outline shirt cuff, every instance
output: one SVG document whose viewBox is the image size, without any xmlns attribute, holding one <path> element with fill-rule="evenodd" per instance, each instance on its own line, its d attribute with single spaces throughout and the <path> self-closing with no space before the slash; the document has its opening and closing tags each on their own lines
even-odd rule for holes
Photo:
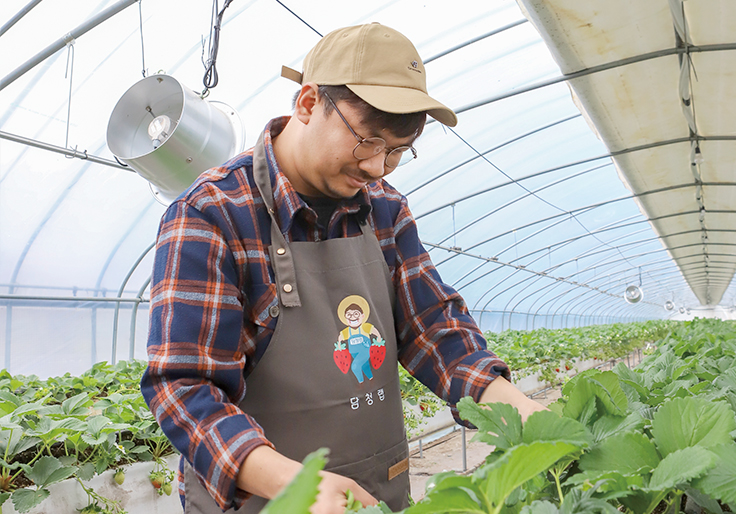
<svg viewBox="0 0 736 514">
<path fill-rule="evenodd" d="M 243 414 L 228 417 L 211 427 L 200 443 L 194 455 L 193 467 L 200 482 L 223 511 L 233 508 L 238 509 L 244 504 L 251 495 L 237 488 L 237 478 L 243 462 L 252 450 L 262 445 L 267 445 L 274 449 L 273 444 L 266 439 L 261 428 L 252 418 Z M 245 425 L 253 428 L 242 430 Z"/>
<path fill-rule="evenodd" d="M 479 401 L 483 393 L 491 382 L 497 378 L 502 377 L 511 382 L 511 376 L 510 371 L 506 363 L 489 350 L 481 350 L 465 357 L 455 369 L 451 384 L 451 400 L 449 404 L 454 419 L 458 423 L 469 428 L 474 428 L 472 424 L 460 419 L 456 404 L 462 397 L 470 396 L 475 402 Z"/>
</svg>

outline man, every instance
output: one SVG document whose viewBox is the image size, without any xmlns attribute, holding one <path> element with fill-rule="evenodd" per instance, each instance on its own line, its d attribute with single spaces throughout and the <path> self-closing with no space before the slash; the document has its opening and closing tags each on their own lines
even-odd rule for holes
<svg viewBox="0 0 736 514">
<path fill-rule="evenodd" d="M 325 36 L 305 58 L 303 74 L 284 67 L 282 74 L 300 84 L 292 117 L 272 120 L 253 149 L 204 174 L 168 210 L 161 223 L 154 269 L 148 367 L 141 388 L 161 427 L 182 454 L 180 492 L 186 512 L 256 512 L 298 473 L 303 457 L 319 447 L 330 447 L 330 457 L 312 513 L 343 513 L 348 489 L 366 506 L 384 500 L 396 511 L 408 505 L 408 457 L 397 372 L 399 362 L 452 406 L 464 395 L 483 401 L 501 401 L 518 406 L 524 418 L 541 407 L 510 385 L 508 368 L 490 351 L 459 294 L 442 282 L 420 242 L 406 199 L 382 179 L 400 164 L 417 156 L 413 145 L 429 115 L 451 127 L 458 121 L 453 111 L 427 95 L 424 68 L 414 46 L 401 34 L 377 23 L 337 30 Z M 343 337 L 346 310 L 359 308 L 361 324 L 370 317 L 370 329 Z M 360 373 L 347 373 L 353 359 L 360 357 Z M 358 353 L 359 344 L 371 353 Z"/>
</svg>

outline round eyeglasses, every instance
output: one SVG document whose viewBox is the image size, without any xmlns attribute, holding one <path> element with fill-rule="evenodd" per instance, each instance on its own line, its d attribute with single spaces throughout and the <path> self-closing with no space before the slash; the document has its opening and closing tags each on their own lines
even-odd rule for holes
<svg viewBox="0 0 736 514">
<path fill-rule="evenodd" d="M 413 146 L 401 146 L 393 148 L 388 148 L 385 140 L 379 137 L 363 138 L 357 134 L 337 107 L 334 101 L 326 94 L 324 94 L 335 110 L 358 142 L 353 150 L 354 157 L 358 160 L 364 160 L 369 159 L 383 152 L 387 152 L 384 162 L 386 168 L 392 169 L 405 164 L 418 157 L 416 150 Z"/>
</svg>

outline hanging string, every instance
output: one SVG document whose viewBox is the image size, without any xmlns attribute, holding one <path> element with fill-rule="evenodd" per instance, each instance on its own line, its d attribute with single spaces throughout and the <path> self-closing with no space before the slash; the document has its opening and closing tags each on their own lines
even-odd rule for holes
<svg viewBox="0 0 736 514">
<path fill-rule="evenodd" d="M 216 87 L 219 79 L 216 68 L 216 61 L 219 48 L 219 41 L 222 18 L 225 11 L 233 0 L 226 0 L 221 10 L 219 10 L 219 4 L 218 0 L 213 0 L 212 19 L 207 53 L 209 54 L 206 60 L 204 58 L 204 42 L 203 44 L 202 61 L 205 67 L 205 72 L 203 82 L 205 88 L 201 94 L 202 99 L 208 95 L 210 89 Z"/>
<path fill-rule="evenodd" d="M 141 42 L 142 69 L 142 75 L 145 79 L 146 76 L 145 55 L 144 41 L 143 30 L 142 7 L 142 0 L 138 0 L 139 10 L 139 23 Z"/>
<path fill-rule="evenodd" d="M 74 39 L 67 44 L 68 51 L 66 68 L 65 73 L 65 78 L 69 77 L 69 91 L 68 100 L 67 121 L 66 126 L 65 147 L 68 148 L 69 144 L 70 115 L 71 111 L 71 105 L 73 85 L 74 52 Z M 65 155 L 66 158 L 74 158 L 74 156 Z M 71 68 L 69 67 L 71 62 Z"/>
</svg>

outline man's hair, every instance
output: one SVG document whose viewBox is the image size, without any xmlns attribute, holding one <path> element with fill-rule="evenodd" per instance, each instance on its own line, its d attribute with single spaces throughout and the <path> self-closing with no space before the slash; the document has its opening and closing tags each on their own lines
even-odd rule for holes
<svg viewBox="0 0 736 514">
<path fill-rule="evenodd" d="M 415 134 L 417 139 L 421 134 L 426 122 L 426 112 L 408 113 L 391 113 L 379 110 L 367 103 L 350 90 L 347 86 L 341 85 L 334 86 L 320 85 L 317 93 L 322 100 L 326 94 L 335 102 L 344 101 L 360 112 L 362 123 L 378 134 L 381 130 L 386 129 L 397 138 L 405 138 Z M 330 101 L 324 101 L 324 116 L 329 116 L 334 109 Z M 300 91 L 298 90 L 293 99 L 294 107 Z"/>
<path fill-rule="evenodd" d="M 345 312 L 354 310 L 359 311 L 362 315 L 363 313 L 363 312 L 362 308 L 358 305 L 354 303 L 353 303 L 345 309 Z"/>
</svg>

